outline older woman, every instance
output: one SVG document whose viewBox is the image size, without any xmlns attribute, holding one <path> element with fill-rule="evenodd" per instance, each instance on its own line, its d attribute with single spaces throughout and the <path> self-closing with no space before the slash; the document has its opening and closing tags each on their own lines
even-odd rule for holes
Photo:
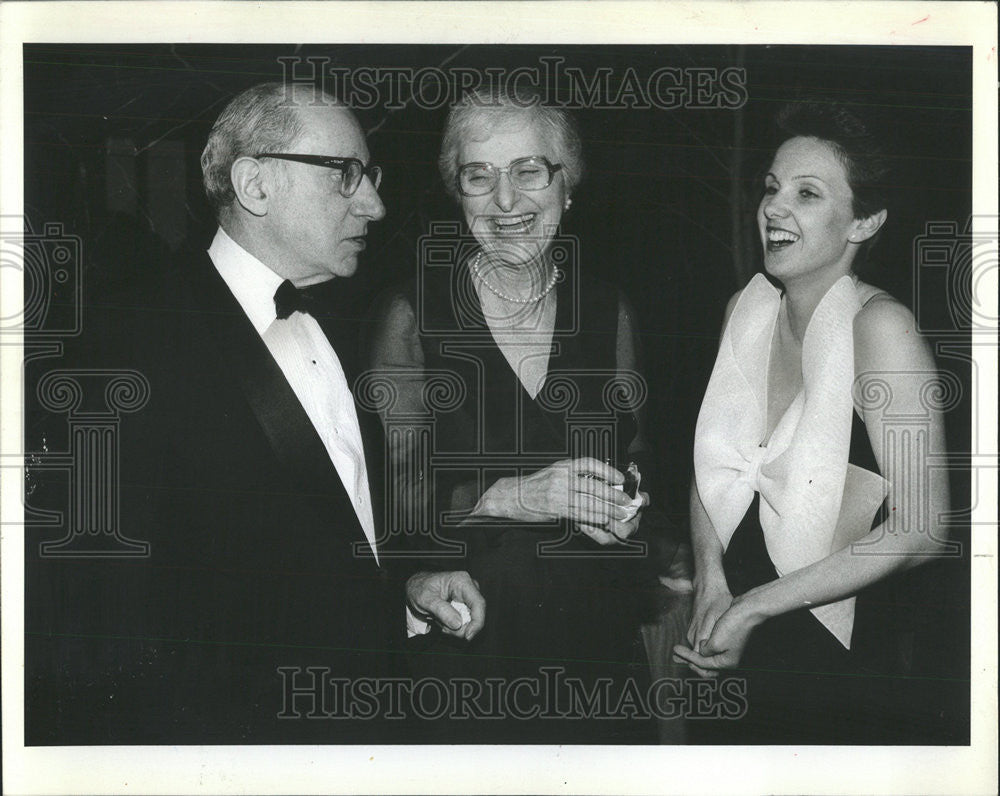
<svg viewBox="0 0 1000 796">
<path fill-rule="evenodd" d="M 396 493 L 414 517 L 430 502 L 436 537 L 477 580 L 487 601 L 487 626 L 467 649 L 449 647 L 449 638 L 435 635 L 416 664 L 428 673 L 503 682 L 493 699 L 485 690 L 480 700 L 491 720 L 454 722 L 440 740 L 512 742 L 622 742 L 651 740 L 632 710 L 618 710 L 628 688 L 641 690 L 647 674 L 638 628 L 639 567 L 646 546 L 635 539 L 648 497 L 624 492 L 625 469 L 643 453 L 636 412 L 646 389 L 639 375 L 633 315 L 620 291 L 595 281 L 579 269 L 578 250 L 556 234 L 583 172 L 580 139 L 569 116 L 532 98 L 474 93 L 455 106 L 448 119 L 439 164 L 446 188 L 456 200 L 471 236 L 423 245 L 425 259 L 418 283 L 385 298 L 372 347 L 371 366 L 394 381 L 397 402 L 384 419 L 433 417 L 433 451 L 419 450 L 421 434 L 391 431 Z M 450 388 L 452 402 L 433 407 L 432 383 Z M 523 684 L 514 703 L 495 705 L 519 679 Z M 441 250 L 452 253 L 442 267 Z"/>
<path fill-rule="evenodd" d="M 695 607 L 687 641 L 674 652 L 706 677 L 738 667 L 748 687 L 744 713 L 725 723 L 716 739 L 747 743 L 890 743 L 904 737 L 908 708 L 904 703 L 908 660 L 900 574 L 944 549 L 939 520 L 949 506 L 946 476 L 928 472 L 926 454 L 944 452 L 942 414 L 928 401 L 937 376 L 928 345 L 917 335 L 913 315 L 894 298 L 860 280 L 854 270 L 886 220 L 886 161 L 863 123 L 843 106 L 803 102 L 785 109 L 778 119 L 783 136 L 766 176 L 757 216 L 767 276 L 759 273 L 728 305 L 721 346 L 696 429 L 692 524 L 696 571 Z"/>
</svg>

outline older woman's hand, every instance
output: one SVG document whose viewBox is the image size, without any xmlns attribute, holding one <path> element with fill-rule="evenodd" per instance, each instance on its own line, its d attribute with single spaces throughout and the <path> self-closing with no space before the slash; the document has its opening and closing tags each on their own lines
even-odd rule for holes
<svg viewBox="0 0 1000 796">
<path fill-rule="evenodd" d="M 582 526 L 605 533 L 610 543 L 616 540 L 603 529 L 612 530 L 624 538 L 634 533 L 639 521 L 627 507 L 631 500 L 624 492 L 613 487 L 623 483 L 624 476 L 609 465 L 592 458 L 583 457 L 576 459 L 559 461 L 532 474 L 518 478 L 500 478 L 482 497 L 472 514 L 479 516 L 503 517 L 525 521 L 569 519 Z"/>
</svg>

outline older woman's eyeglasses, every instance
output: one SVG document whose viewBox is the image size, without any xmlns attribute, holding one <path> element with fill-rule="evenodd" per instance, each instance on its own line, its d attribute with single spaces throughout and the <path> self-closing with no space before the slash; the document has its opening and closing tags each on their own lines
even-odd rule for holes
<svg viewBox="0 0 1000 796">
<path fill-rule="evenodd" d="M 489 194 L 494 191 L 502 173 L 507 173 L 514 187 L 523 191 L 536 191 L 549 187 L 555 174 L 562 168 L 562 164 L 552 164 L 543 156 L 531 156 L 511 161 L 507 167 L 498 167 L 491 163 L 483 162 L 468 163 L 461 166 L 458 173 L 458 189 L 465 196 L 477 196 Z"/>
<path fill-rule="evenodd" d="M 346 158 L 318 155 L 279 153 L 262 153 L 255 156 L 257 158 L 273 158 L 287 160 L 339 170 L 341 174 L 341 180 L 339 189 L 342 196 L 349 199 L 356 192 L 365 176 L 369 177 L 375 189 L 379 188 L 382 178 L 382 170 L 380 166 L 374 165 L 366 165 L 361 161 L 355 158 Z"/>
</svg>

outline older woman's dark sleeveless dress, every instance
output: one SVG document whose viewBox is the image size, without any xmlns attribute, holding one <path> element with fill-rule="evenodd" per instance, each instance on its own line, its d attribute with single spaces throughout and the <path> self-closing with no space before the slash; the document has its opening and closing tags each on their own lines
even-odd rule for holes
<svg viewBox="0 0 1000 796">
<path fill-rule="evenodd" d="M 438 635 L 415 643 L 423 648 L 411 658 L 415 673 L 443 678 L 468 678 L 507 701 L 492 718 L 423 722 L 427 742 L 474 743 L 655 743 L 655 728 L 626 704 L 637 694 L 644 697 L 650 678 L 639 631 L 644 555 L 622 556 L 623 547 L 601 547 L 565 523 L 537 525 L 497 520 L 442 531 L 442 536 L 467 543 L 464 557 L 440 560 L 449 569 L 467 569 L 478 582 L 487 601 L 486 628 L 469 644 Z M 626 447 L 636 434 L 635 420 L 614 390 L 618 303 L 616 289 L 567 275 L 557 289 L 557 319 L 545 385 L 534 400 L 525 391 L 489 332 L 465 268 L 449 276 L 427 275 L 419 290 L 421 338 L 427 370 L 448 369 L 459 377 L 465 395 L 457 409 L 436 417 L 435 457 L 432 462 L 436 509 L 470 510 L 484 490 L 501 477 L 532 473 L 556 461 L 581 455 L 627 464 Z"/>
<path fill-rule="evenodd" d="M 729 720 L 692 723 L 692 741 L 699 743 L 756 744 L 888 744 L 905 742 L 911 723 L 923 714 L 919 705 L 909 702 L 913 613 L 905 608 L 911 587 L 905 574 L 888 577 L 858 594 L 851 650 L 846 650 L 806 608 L 769 619 L 752 633 L 739 667 L 720 676 L 742 678 L 746 684 L 746 715 Z M 766 547 L 759 517 L 758 493 L 733 536 L 722 560 L 731 593 L 737 596 L 778 577 Z M 863 420 L 854 412 L 848 462 L 873 472 L 880 473 Z M 873 528 L 885 521 L 885 503 L 872 523 Z"/>
</svg>

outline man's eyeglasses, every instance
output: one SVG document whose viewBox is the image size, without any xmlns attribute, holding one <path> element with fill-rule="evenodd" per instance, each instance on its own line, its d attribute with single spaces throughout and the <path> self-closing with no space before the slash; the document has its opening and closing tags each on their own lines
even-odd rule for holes
<svg viewBox="0 0 1000 796">
<path fill-rule="evenodd" d="M 273 158 L 287 160 L 339 170 L 341 174 L 340 194 L 347 199 L 355 194 L 366 174 L 376 190 L 380 187 L 382 176 L 382 170 L 380 166 L 374 165 L 366 165 L 361 161 L 355 158 L 346 158 L 318 155 L 279 153 L 262 153 L 255 156 L 257 158 Z"/>
<path fill-rule="evenodd" d="M 507 173 L 514 187 L 523 191 L 537 191 L 548 187 L 551 183 L 555 173 L 562 168 L 562 164 L 552 164 L 543 156 L 530 156 L 515 160 L 505 167 L 498 167 L 488 162 L 475 162 L 462 165 L 458 173 L 458 189 L 464 196 L 477 196 L 489 194 L 495 190 L 501 173 Z"/>
</svg>

